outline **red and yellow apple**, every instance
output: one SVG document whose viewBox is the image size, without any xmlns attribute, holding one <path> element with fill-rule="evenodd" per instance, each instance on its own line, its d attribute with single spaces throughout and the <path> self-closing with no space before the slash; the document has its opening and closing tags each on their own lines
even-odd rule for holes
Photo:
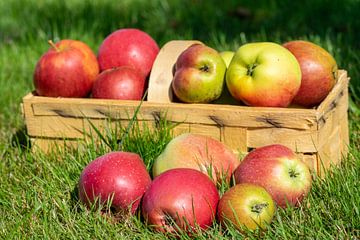
<svg viewBox="0 0 360 240">
<path fill-rule="evenodd" d="M 104 39 L 99 48 L 98 53 L 98 59 L 101 71 L 115 67 L 128 66 L 135 68 L 146 78 L 149 74 L 152 68 L 152 66 L 159 51 L 159 48 L 155 40 L 148 34 L 142 30 L 131 28 L 124 28 L 113 32 Z"/>
<path fill-rule="evenodd" d="M 242 45 L 236 52 L 226 72 L 226 84 L 232 96 L 236 99 L 243 102 L 248 105 L 254 106 L 273 107 L 287 107 L 291 102 L 299 90 L 301 82 L 301 72 L 299 64 L 295 57 L 289 50 L 278 44 L 270 42 L 261 42 L 257 43 L 250 43 Z"/>
<path fill-rule="evenodd" d="M 221 198 L 218 205 L 218 211 L 217 213 L 219 221 L 226 224 L 229 222 L 231 223 L 240 230 L 246 228 L 250 230 L 254 230 L 258 228 L 265 229 L 271 222 L 276 210 L 276 205 L 271 196 L 263 187 L 254 184 L 242 183 L 243 184 L 238 184 L 227 190 Z"/>
<path fill-rule="evenodd" d="M 285 208 L 288 206 L 298 206 L 303 199 L 308 195 L 312 184 L 312 178 L 311 173 L 307 165 L 300 160 L 292 150 L 285 146 L 278 144 L 274 144 L 258 148 L 252 151 L 242 160 L 240 164 L 234 172 L 235 180 L 237 184 L 242 183 L 249 183 L 258 185 L 264 187 L 270 194 L 278 206 Z"/>
<path fill-rule="evenodd" d="M 153 176 L 157 176 L 170 169 L 179 168 L 192 168 L 201 171 L 211 177 L 216 182 L 221 180 L 221 179 L 229 181 L 233 172 L 239 164 L 240 162 L 236 155 L 232 152 L 233 151 L 221 142 L 208 136 L 190 133 L 184 133 L 172 139 L 167 145 L 162 153 L 155 159 L 152 170 Z"/>
<path fill-rule="evenodd" d="M 156 177 L 145 193 L 142 202 L 142 213 L 146 222 L 154 227 L 157 231 L 166 232 L 178 232 L 179 230 L 191 233 L 200 229 L 207 229 L 212 224 L 215 219 L 217 206 L 219 199 L 219 194 L 215 185 L 209 177 L 197 170 L 184 168 L 178 168 L 169 170 Z"/>
<path fill-rule="evenodd" d="M 133 214 L 139 206 L 141 198 L 150 184 L 151 180 L 150 176 L 146 169 L 146 167 L 139 155 L 131 152 L 111 152 L 97 158 L 88 164 L 83 170 L 78 183 L 79 197 L 82 202 L 89 207 L 96 203 L 105 204 L 111 201 L 111 207 L 117 212 L 129 212 Z"/>
<path fill-rule="evenodd" d="M 109 99 L 130 100 L 141 100 L 143 96 L 145 90 L 145 86 L 146 80 L 141 73 L 136 70 L 132 68 L 127 66 L 122 67 L 114 68 L 106 70 L 100 73 L 96 79 L 93 86 L 92 95 L 93 98 Z"/>
<path fill-rule="evenodd" d="M 201 44 L 194 44 L 182 52 L 177 59 L 175 65 L 175 71 L 172 83 L 172 89 L 174 94 L 180 101 L 188 103 L 207 103 L 215 100 L 220 97 L 223 88 L 226 66 L 220 54 L 214 49 Z"/>
<path fill-rule="evenodd" d="M 68 40 L 61 40 L 55 44 L 51 41 L 48 42 L 52 45 L 47 52 L 43 54 L 37 63 L 33 77 L 33 81 L 36 93 L 41 96 L 54 97 L 87 97 L 91 91 L 94 82 L 99 72 L 99 66 L 95 55 L 89 46 L 80 41 L 66 39 Z"/>
<path fill-rule="evenodd" d="M 294 55 L 299 62 L 302 74 L 301 85 L 299 90 L 292 103 L 307 107 L 312 107 L 319 104 L 328 94 L 336 83 L 337 64 L 332 55 L 323 48 L 311 42 L 305 41 L 298 40 L 294 41 L 290 41 L 282 45 L 286 48 Z"/>
</svg>

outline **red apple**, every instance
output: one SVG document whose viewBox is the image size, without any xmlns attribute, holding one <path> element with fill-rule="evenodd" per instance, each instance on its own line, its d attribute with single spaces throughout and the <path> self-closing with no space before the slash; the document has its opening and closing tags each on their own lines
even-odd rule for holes
<svg viewBox="0 0 360 240">
<path fill-rule="evenodd" d="M 175 168 L 190 168 L 202 171 L 204 173 L 209 175 L 215 182 L 223 180 L 227 180 L 229 182 L 232 174 L 240 162 L 236 155 L 232 152 L 233 151 L 221 142 L 208 136 L 190 133 L 184 133 L 172 139 L 161 154 L 155 159 L 152 170 L 153 176 L 157 176 L 167 170 Z"/>
<path fill-rule="evenodd" d="M 84 42 L 73 40 L 62 40 L 55 44 L 50 41 L 51 47 L 39 60 L 36 66 L 33 78 L 35 89 L 38 95 L 50 97 L 86 97 L 91 91 L 93 83 L 99 72 L 99 66 L 95 55 L 91 49 Z"/>
<path fill-rule="evenodd" d="M 219 200 L 219 194 L 214 184 L 209 177 L 199 171 L 193 169 L 179 168 L 169 170 L 155 178 L 144 195 L 142 202 L 142 212 L 144 217 L 148 224 L 153 225 L 157 231 L 166 232 L 175 232 L 180 229 L 189 232 L 195 231 L 198 229 L 206 229 L 211 225 L 215 218 L 217 205 Z"/>
<path fill-rule="evenodd" d="M 258 148 L 250 152 L 243 160 L 235 171 L 234 175 L 236 183 L 249 183 L 256 184 L 265 188 L 270 194 L 279 207 L 286 207 L 288 203 L 291 206 L 297 206 L 309 193 L 312 183 L 312 179 L 310 171 L 306 164 L 299 160 L 292 150 L 280 144 L 275 144 Z"/>
<path fill-rule="evenodd" d="M 141 72 L 144 77 L 148 76 L 151 70 L 154 61 L 159 51 L 159 47 L 152 37 L 146 33 L 138 29 L 125 28 L 116 31 L 107 36 L 100 46 L 98 53 L 98 59 L 101 71 L 115 67 L 126 66 L 130 66 Z"/>
<path fill-rule="evenodd" d="M 112 99 L 133 100 L 141 100 L 144 93 L 145 87 L 145 79 L 140 72 L 128 66 L 124 66 L 120 67 L 106 70 L 99 74 L 95 81 L 92 92 L 92 98 Z"/>
<path fill-rule="evenodd" d="M 142 160 L 138 154 L 127 152 L 111 152 L 97 158 L 88 164 L 83 170 L 78 184 L 79 192 L 79 197 L 82 202 L 88 206 L 91 206 L 98 199 L 103 204 L 112 198 L 111 206 L 117 212 L 130 210 L 131 213 L 134 213 L 140 204 L 140 200 L 147 188 L 151 184 L 151 179 Z"/>
<path fill-rule="evenodd" d="M 262 187 L 254 184 L 242 183 L 234 186 L 224 193 L 219 202 L 218 209 L 218 217 L 220 222 L 225 222 L 229 221 L 233 224 L 240 230 L 245 227 L 251 230 L 254 230 L 258 228 L 265 229 L 266 225 L 270 224 L 274 215 L 276 210 L 276 206 L 270 194 Z"/>
<path fill-rule="evenodd" d="M 291 41 L 284 44 L 283 46 L 289 50 L 296 58 L 299 62 L 302 74 L 301 85 L 299 90 L 293 101 L 293 103 L 306 107 L 312 107 L 319 104 L 328 94 L 336 83 L 337 64 L 334 58 L 323 48 L 311 42 L 297 40 L 299 41 Z"/>
</svg>

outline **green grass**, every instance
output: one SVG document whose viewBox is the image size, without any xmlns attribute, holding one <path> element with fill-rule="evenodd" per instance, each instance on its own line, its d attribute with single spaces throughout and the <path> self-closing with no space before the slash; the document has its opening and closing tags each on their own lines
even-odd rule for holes
<svg viewBox="0 0 360 240">
<path fill-rule="evenodd" d="M 129 219 L 117 222 L 94 211 L 88 211 L 78 202 L 76 188 L 81 171 L 87 163 L 108 150 L 105 145 L 99 146 L 91 144 L 76 151 L 55 152 L 49 155 L 33 153 L 29 150 L 20 108 L 21 98 L 27 93 L 33 90 L 32 75 L 37 60 L 48 47 L 47 40 L 70 38 L 85 41 L 95 52 L 105 36 L 116 29 L 123 27 L 136 27 L 145 30 L 161 45 L 172 39 L 198 39 L 219 50 L 234 50 L 243 43 L 255 41 L 272 41 L 280 43 L 292 39 L 308 39 L 321 45 L 333 54 L 341 68 L 348 70 L 351 79 L 350 96 L 349 126 L 351 134 L 350 154 L 344 163 L 323 180 L 315 179 L 311 193 L 299 209 L 278 210 L 273 222 L 265 233 L 240 233 L 232 227 L 224 229 L 217 223 L 208 231 L 194 237 L 201 239 L 256 239 L 260 237 L 267 239 L 354 239 L 360 237 L 360 137 L 360 67 L 360 36 L 357 31 L 360 27 L 360 21 L 356 14 L 360 11 L 360 2 L 356 0 L 300 1 L 248 1 L 223 1 L 220 7 L 215 0 L 160 1 L 131 0 L 121 1 L 79 0 L 67 1 L 41 0 L 0 1 L 0 19 L 0 187 L 0 239 L 108 239 L 112 238 L 129 239 L 167 239 L 165 235 L 154 232 L 144 224 L 139 214 Z M 123 142 L 122 149 L 140 153 L 150 170 L 153 160 L 171 138 L 168 126 L 157 132 L 146 131 L 140 135 L 136 123 Z M 106 138 L 114 149 L 119 147 L 113 133 L 109 133 Z M 186 234 L 180 234 L 179 239 L 187 239 Z"/>
</svg>

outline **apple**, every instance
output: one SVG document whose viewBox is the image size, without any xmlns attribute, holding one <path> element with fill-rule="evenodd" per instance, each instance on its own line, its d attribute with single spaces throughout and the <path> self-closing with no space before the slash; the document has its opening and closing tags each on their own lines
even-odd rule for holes
<svg viewBox="0 0 360 240">
<path fill-rule="evenodd" d="M 208 103 L 220 97 L 223 87 L 226 68 L 225 62 L 217 51 L 207 46 L 200 44 L 194 44 L 182 52 L 177 59 L 175 65 L 175 72 L 171 86 L 174 94 L 180 101 L 188 103 Z"/>
<path fill-rule="evenodd" d="M 55 45 L 50 39 L 49 43 L 51 46 L 46 53 L 43 54 L 36 65 L 33 77 L 33 81 L 36 93 L 41 96 L 54 97 L 87 97 L 91 91 L 93 83 L 99 72 L 99 66 L 95 55 L 89 46 L 80 41 L 67 39 L 59 41 Z"/>
<path fill-rule="evenodd" d="M 220 55 L 223 59 L 225 63 L 227 68 L 228 68 L 233 57 L 235 53 L 236 52 L 230 51 L 223 51 L 219 53 L 221 54 Z"/>
<path fill-rule="evenodd" d="M 152 181 L 141 158 L 137 153 L 115 151 L 108 153 L 97 158 L 88 164 L 83 170 L 78 183 L 79 195 L 79 199 L 86 205 L 90 207 L 95 203 L 99 203 L 104 204 L 111 200 L 111 207 L 117 212 L 123 213 L 129 211 L 132 215 L 139 206 L 141 198 Z"/>
<path fill-rule="evenodd" d="M 177 232 L 180 230 L 190 233 L 202 229 L 207 229 L 214 221 L 216 214 L 216 210 L 219 199 L 219 194 L 215 185 L 209 177 L 197 170 L 184 168 L 178 168 L 169 170 L 156 177 L 151 184 L 143 196 L 142 205 L 142 213 L 146 222 L 154 227 L 156 231 L 165 232 Z"/>
<path fill-rule="evenodd" d="M 141 73 L 136 70 L 132 68 L 127 66 L 122 67 L 114 68 L 106 70 L 100 73 L 96 79 L 93 86 L 92 95 L 93 98 L 111 99 L 132 100 L 141 100 L 144 93 L 146 80 Z"/>
<path fill-rule="evenodd" d="M 164 150 L 154 161 L 152 171 L 154 177 L 170 169 L 179 168 L 192 168 L 201 171 L 211 177 L 216 183 L 222 180 L 226 180 L 229 182 L 232 174 L 239 164 L 240 162 L 236 155 L 232 151 L 231 149 L 221 142 L 208 136 L 190 133 L 184 133 L 172 139 L 167 145 Z"/>
<path fill-rule="evenodd" d="M 288 206 L 298 206 L 303 199 L 308 195 L 312 184 L 312 179 L 309 167 L 299 159 L 297 157 L 293 151 L 287 147 L 279 144 L 274 144 L 258 148 L 252 151 L 247 155 L 245 157 L 234 172 L 235 182 L 238 183 L 249 183 L 256 184 L 265 188 L 270 194 L 279 207 L 284 208 Z"/>
<path fill-rule="evenodd" d="M 98 59 L 101 71 L 115 67 L 130 66 L 140 71 L 145 78 L 149 75 L 150 72 L 155 59 L 159 51 L 159 48 L 155 40 L 148 34 L 142 30 L 131 28 L 124 28 L 113 32 L 104 39 L 99 48 L 98 53 Z"/>
<path fill-rule="evenodd" d="M 285 48 L 278 44 L 270 42 L 259 42 L 257 43 L 250 43 L 242 45 L 236 52 L 227 70 L 226 77 L 226 83 L 230 93 L 236 99 L 243 102 L 248 105 L 252 106 L 273 107 L 287 107 L 291 102 L 299 90 L 301 82 L 301 72 L 299 64 L 293 54 Z"/>
<path fill-rule="evenodd" d="M 275 214 L 276 209 L 276 205 L 271 196 L 263 187 L 254 184 L 246 183 L 238 184 L 232 187 L 224 193 L 219 202 L 217 214 L 220 222 L 225 224 L 229 222 L 233 224 L 238 229 L 243 231 L 244 227 L 250 230 L 256 230 L 257 228 L 264 229 L 270 224 Z"/>
<path fill-rule="evenodd" d="M 336 83 L 336 76 L 338 67 L 336 62 L 332 55 L 320 46 L 308 41 L 294 40 L 296 41 L 290 41 L 282 45 L 286 48 L 294 55 L 299 62 L 302 74 L 301 84 L 300 89 L 293 100 L 293 103 L 306 107 L 312 107 L 319 104 L 328 94 Z"/>
<path fill-rule="evenodd" d="M 232 97 L 226 85 L 226 83 L 224 83 L 225 87 L 224 85 L 223 90 L 220 97 L 211 103 L 218 104 L 239 105 L 243 105 L 241 102 Z M 220 52 L 220 54 L 223 59 L 225 63 L 227 68 L 228 68 L 233 57 L 235 53 L 236 52 L 230 51 L 222 51 L 224 52 Z"/>
</svg>

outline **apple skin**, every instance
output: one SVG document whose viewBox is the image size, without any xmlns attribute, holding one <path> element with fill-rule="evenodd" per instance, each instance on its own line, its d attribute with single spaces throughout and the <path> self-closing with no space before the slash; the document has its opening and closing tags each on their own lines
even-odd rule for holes
<svg viewBox="0 0 360 240">
<path fill-rule="evenodd" d="M 220 97 L 223 87 L 226 68 L 225 62 L 217 51 L 207 46 L 200 44 L 194 44 L 182 52 L 179 56 L 175 64 L 175 72 L 172 83 L 172 89 L 177 98 L 181 101 L 187 103 L 208 103 Z"/>
<path fill-rule="evenodd" d="M 33 77 L 33 81 L 35 88 L 37 94 L 41 96 L 54 97 L 87 97 L 91 90 L 94 82 L 99 72 L 99 66 L 95 55 L 89 46 L 82 42 L 75 40 L 66 39 L 60 41 L 55 44 L 49 41 L 52 45 L 47 52 L 42 55 L 36 65 Z"/>
<path fill-rule="evenodd" d="M 129 209 L 131 214 L 134 214 L 140 203 L 141 198 L 150 184 L 151 180 L 150 176 L 146 169 L 145 165 L 138 154 L 129 152 L 111 152 L 97 158 L 88 164 L 82 171 L 78 184 L 79 194 L 79 200 L 89 207 L 99 198 L 99 200 L 103 205 L 113 196 L 111 207 L 115 209 L 116 212 L 127 212 Z"/>
<path fill-rule="evenodd" d="M 152 169 L 153 177 L 157 176 L 170 169 L 179 168 L 189 168 L 198 170 L 206 174 L 213 179 L 214 183 L 224 180 L 229 182 L 233 172 L 236 169 L 240 162 L 236 155 L 232 152 L 233 151 L 221 142 L 208 136 L 190 133 L 184 133 L 174 138 L 169 142 L 164 150 L 155 160 Z"/>
<path fill-rule="evenodd" d="M 233 57 L 235 53 L 234 51 L 224 51 L 220 52 L 220 54 L 223 59 L 225 63 L 227 68 L 228 68 Z"/>
<path fill-rule="evenodd" d="M 226 73 L 226 83 L 230 93 L 236 99 L 243 102 L 248 105 L 252 106 L 273 107 L 287 107 L 291 102 L 299 90 L 301 82 L 301 72 L 299 64 L 293 54 L 285 48 L 278 44 L 270 42 L 259 42 L 257 43 L 250 43 L 242 45 L 236 52 L 232 60 Z"/>
<path fill-rule="evenodd" d="M 255 230 L 258 228 L 264 229 L 271 223 L 276 211 L 276 205 L 271 196 L 263 187 L 257 185 L 246 183 L 238 184 L 232 187 L 224 193 L 219 202 L 217 214 L 218 218 L 221 223 L 225 223 L 229 221 L 241 231 L 245 227 L 250 230 Z"/>
<path fill-rule="evenodd" d="M 224 83 L 225 87 L 224 85 L 223 90 L 220 97 L 211 103 L 218 104 L 237 105 L 243 105 L 241 102 L 232 97 L 226 85 L 226 83 Z M 232 59 L 235 53 L 236 52 L 230 51 L 222 51 L 224 52 L 220 52 L 220 54 L 223 59 L 225 63 L 227 68 L 228 68 Z"/>
<path fill-rule="evenodd" d="M 292 206 L 298 206 L 302 200 L 306 197 L 311 189 L 312 181 L 310 170 L 306 164 L 299 160 L 293 151 L 285 146 L 278 144 L 274 144 L 258 148 L 250 152 L 242 161 L 238 167 L 234 172 L 235 181 L 237 184 L 242 183 L 249 183 L 256 184 L 265 188 L 270 194 L 279 207 L 285 208 L 287 205 Z"/>
<path fill-rule="evenodd" d="M 290 41 L 282 45 L 286 48 L 294 55 L 299 62 L 302 74 L 301 85 L 299 90 L 293 101 L 293 103 L 306 107 L 312 107 L 319 104 L 328 94 L 334 86 L 336 82 L 337 64 L 335 60 L 331 54 L 321 47 L 313 43 L 306 41 L 297 40 L 293 41 Z"/>
<path fill-rule="evenodd" d="M 141 73 L 136 70 L 128 66 L 124 66 L 120 67 L 106 70 L 100 73 L 96 79 L 93 86 L 92 95 L 93 98 L 109 99 L 130 100 L 141 100 L 144 93 L 146 80 Z"/>
<path fill-rule="evenodd" d="M 159 48 L 155 40 L 147 33 L 138 29 L 130 28 L 124 28 L 113 32 L 104 39 L 99 48 L 98 53 L 98 59 L 101 71 L 115 67 L 130 66 L 139 70 L 146 79 L 150 72 L 156 57 L 159 51 Z"/>
<path fill-rule="evenodd" d="M 154 226 L 155 230 L 162 232 L 177 232 L 178 228 L 187 232 L 197 231 L 199 227 L 204 230 L 208 228 L 213 222 L 215 218 L 217 205 L 220 197 L 216 187 L 209 177 L 197 170 L 184 168 L 178 168 L 169 170 L 156 177 L 145 193 L 142 202 L 142 213 L 147 223 Z"/>
</svg>

